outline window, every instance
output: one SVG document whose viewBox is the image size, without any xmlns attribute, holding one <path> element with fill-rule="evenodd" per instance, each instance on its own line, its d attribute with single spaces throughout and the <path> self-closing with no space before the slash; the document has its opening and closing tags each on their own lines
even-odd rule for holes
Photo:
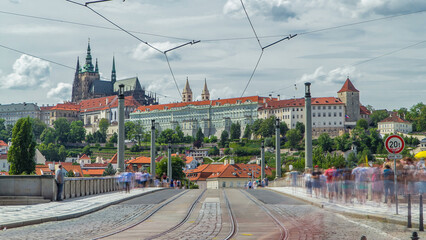
<svg viewBox="0 0 426 240">
<path fill-rule="evenodd" d="M 326 106 L 323 106 L 323 109 L 326 109 Z"/>
<path fill-rule="evenodd" d="M 331 122 L 329 122 L 329 125 L 331 125 Z"/>
<path fill-rule="evenodd" d="M 324 111 L 323 116 L 324 117 L 326 117 L 326 113 Z"/>
<path fill-rule="evenodd" d="M 334 122 L 334 125 L 336 125 L 336 122 Z"/>
<path fill-rule="evenodd" d="M 335 113 L 334 111 L 334 117 L 338 116 L 337 115 L 336 111 Z"/>
<path fill-rule="evenodd" d="M 313 113 L 313 117 L 317 116 L 315 115 L 317 114 Z"/>
<path fill-rule="evenodd" d="M 340 113 L 339 111 L 339 117 L 343 116 L 342 115 L 341 111 Z"/>
<path fill-rule="evenodd" d="M 338 107 L 334 106 L 333 109 L 336 109 Z"/>
<path fill-rule="evenodd" d="M 329 111 L 328 116 L 331 117 L 331 112 L 330 113 Z"/>
<path fill-rule="evenodd" d="M 311 107 L 314 109 L 312 110 L 315 110 L 315 106 Z"/>
<path fill-rule="evenodd" d="M 315 126 L 315 122 L 313 122 L 314 127 Z"/>
<path fill-rule="evenodd" d="M 339 106 L 339 109 L 342 109 L 342 106 Z"/>
<path fill-rule="evenodd" d="M 328 106 L 328 109 L 331 109 L 331 106 Z"/>
</svg>

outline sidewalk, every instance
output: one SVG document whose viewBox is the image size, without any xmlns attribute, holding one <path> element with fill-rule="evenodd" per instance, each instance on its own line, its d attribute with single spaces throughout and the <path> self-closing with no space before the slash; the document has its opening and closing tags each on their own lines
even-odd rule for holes
<svg viewBox="0 0 426 240">
<path fill-rule="evenodd" d="M 0 206 L 0 229 L 18 227 L 28 225 L 37 224 L 45 222 L 63 220 L 78 217 L 96 211 L 120 202 L 156 191 L 163 190 L 163 188 L 147 188 L 143 189 L 137 188 L 139 189 L 132 189 L 130 193 L 124 193 L 123 191 L 100 194 L 68 199 L 66 199 L 60 202 L 51 202 L 42 204 L 30 205 Z"/>
<path fill-rule="evenodd" d="M 297 188 L 289 187 L 267 187 L 267 189 L 281 193 L 301 200 L 316 206 L 339 213 L 355 217 L 374 219 L 379 221 L 398 224 L 406 226 L 407 224 L 407 220 L 408 210 L 407 203 L 403 203 L 399 204 L 398 215 L 396 213 L 395 204 L 392 204 L 391 208 L 382 202 L 379 207 L 378 204 L 369 200 L 363 205 L 356 203 L 356 199 L 354 204 L 346 204 L 338 202 L 329 202 L 328 199 L 311 197 L 306 192 L 306 188 L 295 187 Z M 418 228 L 419 224 L 419 204 L 412 204 L 412 228 Z M 423 212 L 426 212 L 424 206 Z M 423 213 L 425 217 L 425 213 Z"/>
</svg>

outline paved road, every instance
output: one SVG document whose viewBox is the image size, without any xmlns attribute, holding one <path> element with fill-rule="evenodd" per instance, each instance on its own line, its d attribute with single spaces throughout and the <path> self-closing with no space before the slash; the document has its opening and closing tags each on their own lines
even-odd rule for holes
<svg viewBox="0 0 426 240">
<path fill-rule="evenodd" d="M 9 229 L 5 231 L 0 231 L 0 239 L 73 239 L 89 239 L 95 236 L 112 230 L 113 229 L 118 229 L 128 224 L 130 224 L 143 216 L 147 211 L 151 209 L 157 204 L 183 191 L 181 190 L 165 190 L 152 193 L 123 202 L 119 204 L 110 206 L 102 210 L 81 217 L 63 221 L 51 222 L 17 228 Z"/>
</svg>

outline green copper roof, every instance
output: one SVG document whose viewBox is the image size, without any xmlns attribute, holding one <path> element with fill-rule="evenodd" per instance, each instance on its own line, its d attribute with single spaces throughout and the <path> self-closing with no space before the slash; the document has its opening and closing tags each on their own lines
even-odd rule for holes
<svg viewBox="0 0 426 240">
<path fill-rule="evenodd" d="M 86 62 L 84 66 L 83 67 L 83 71 L 81 72 L 94 72 L 94 67 L 92 63 L 92 58 L 91 53 L 90 42 L 89 40 L 87 49 Z"/>
</svg>

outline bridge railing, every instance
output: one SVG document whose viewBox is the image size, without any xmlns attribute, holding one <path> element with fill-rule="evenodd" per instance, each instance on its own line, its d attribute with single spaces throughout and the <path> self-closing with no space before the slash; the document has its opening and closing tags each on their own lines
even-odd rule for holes
<svg viewBox="0 0 426 240">
<path fill-rule="evenodd" d="M 73 198 L 83 196 L 94 195 L 102 193 L 110 192 L 119 190 L 119 186 L 117 182 L 117 177 L 74 177 L 72 178 L 65 178 L 65 181 L 62 194 L 63 199 Z"/>
</svg>

